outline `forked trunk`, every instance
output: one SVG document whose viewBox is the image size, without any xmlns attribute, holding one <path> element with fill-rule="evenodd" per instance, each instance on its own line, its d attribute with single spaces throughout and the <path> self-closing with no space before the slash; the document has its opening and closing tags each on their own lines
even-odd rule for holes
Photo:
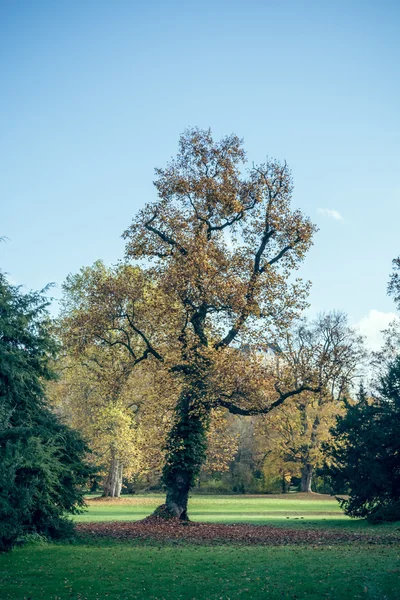
<svg viewBox="0 0 400 600">
<path fill-rule="evenodd" d="M 312 492 L 312 484 L 313 470 L 314 472 L 313 466 L 309 463 L 307 463 L 302 467 L 301 472 L 301 491 L 304 492 Z"/>
</svg>

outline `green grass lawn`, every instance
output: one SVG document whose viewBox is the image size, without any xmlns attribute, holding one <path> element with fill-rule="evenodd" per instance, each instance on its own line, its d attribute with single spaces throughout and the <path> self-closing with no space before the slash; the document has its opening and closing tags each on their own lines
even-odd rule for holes
<svg viewBox="0 0 400 600">
<path fill-rule="evenodd" d="M 160 543 L 148 541 L 120 541 L 79 538 L 73 544 L 34 543 L 15 549 L 12 553 L 0 556 L 0 600 L 125 600 L 136 599 L 173 600 L 177 599 L 200 600 L 272 599 L 276 598 L 350 600 L 357 599 L 396 600 L 400 598 L 400 548 L 394 544 L 382 543 L 378 545 L 358 544 L 269 547 L 264 546 L 192 545 L 180 542 Z M 198 521 L 265 523 L 283 527 L 340 527 L 367 530 L 375 535 L 400 529 L 400 523 L 377 527 L 371 526 L 360 520 L 352 520 L 345 517 L 334 499 L 306 499 L 291 494 L 288 498 L 232 496 L 194 496 L 190 499 L 190 517 Z M 76 517 L 76 521 L 133 520 L 149 515 L 162 500 L 161 495 L 135 496 L 120 503 L 92 503 L 87 513 Z"/>
<path fill-rule="evenodd" d="M 396 529 L 400 524 L 392 524 L 380 526 L 370 526 L 365 520 L 351 519 L 344 514 L 335 498 L 326 496 L 313 495 L 312 499 L 307 499 L 301 494 L 288 494 L 286 498 L 270 496 L 240 496 L 236 495 L 228 496 L 214 495 L 206 496 L 193 494 L 190 499 L 189 506 L 189 515 L 192 521 L 208 522 L 268 524 L 281 527 L 304 527 L 343 528 L 356 531 L 367 531 L 372 534 Z M 119 521 L 131 521 L 141 519 L 151 514 L 157 506 L 164 502 L 164 496 L 160 494 L 125 496 L 121 503 L 103 502 L 96 502 L 90 503 L 86 512 L 73 518 L 78 522 Z"/>
<path fill-rule="evenodd" d="M 108 599 L 117 600 L 140 599 L 234 600 L 239 599 L 316 599 L 349 600 L 359 599 L 399 600 L 400 578 L 399 549 L 390 547 L 371 548 L 359 546 L 322 547 L 310 548 L 288 547 L 207 547 L 182 545 L 157 547 L 145 544 L 113 543 L 82 544 L 73 545 L 31 545 L 0 557 L 0 597 L 4 600 L 83 600 Z"/>
<path fill-rule="evenodd" d="M 341 510 L 337 501 L 333 498 L 318 500 L 297 499 L 294 494 L 290 494 L 287 499 L 264 496 L 209 496 L 193 495 L 189 502 L 189 516 L 194 521 L 235 522 L 241 521 L 263 523 L 286 519 L 310 518 L 314 520 L 338 518 L 342 520 L 348 520 Z M 135 520 L 143 518 L 151 514 L 156 507 L 164 501 L 164 496 L 156 494 L 152 495 L 137 495 L 129 497 L 124 497 L 121 503 L 103 502 L 91 502 L 86 513 L 77 516 L 76 520 L 81 522 L 119 520 Z"/>
</svg>

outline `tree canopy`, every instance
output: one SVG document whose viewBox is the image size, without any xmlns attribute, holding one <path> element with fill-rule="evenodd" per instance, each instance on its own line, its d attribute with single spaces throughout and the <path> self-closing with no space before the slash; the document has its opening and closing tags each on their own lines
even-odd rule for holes
<svg viewBox="0 0 400 600">
<path fill-rule="evenodd" d="M 252 168 L 244 175 L 245 154 L 241 140 L 232 134 L 215 143 L 209 131 L 191 129 L 180 137 L 178 156 L 163 169 L 156 169 L 157 200 L 146 205 L 125 233 L 127 259 L 143 267 L 120 264 L 112 274 L 99 274 L 87 280 L 85 290 L 65 315 L 76 349 L 92 343 L 123 347 L 133 367 L 147 358 L 158 362 L 160 367 L 173 374 L 180 393 L 176 395 L 174 421 L 169 435 L 163 477 L 167 490 L 167 512 L 186 519 L 187 495 L 206 457 L 206 434 L 212 409 L 223 407 L 235 414 L 250 415 L 268 411 L 284 402 L 287 398 L 318 386 L 315 375 L 304 373 L 296 388 L 281 387 L 268 366 L 258 356 L 257 349 L 268 343 L 278 328 L 289 325 L 306 305 L 309 283 L 290 277 L 300 264 L 312 242 L 315 226 L 301 212 L 290 208 L 293 185 L 288 165 L 274 161 Z M 71 279 L 66 285 L 71 293 Z"/>
</svg>

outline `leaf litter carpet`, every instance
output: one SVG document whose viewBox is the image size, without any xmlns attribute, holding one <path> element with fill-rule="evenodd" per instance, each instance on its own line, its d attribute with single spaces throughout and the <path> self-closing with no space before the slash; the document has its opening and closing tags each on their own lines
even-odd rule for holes
<svg viewBox="0 0 400 600">
<path fill-rule="evenodd" d="M 320 529 L 302 529 L 249 524 L 228 524 L 216 523 L 186 522 L 175 519 L 166 519 L 153 515 L 139 521 L 128 521 L 80 523 L 76 525 L 79 533 L 101 538 L 109 538 L 123 540 L 150 540 L 164 542 L 178 541 L 202 544 L 219 544 L 224 543 L 254 545 L 290 545 L 294 544 L 309 545 L 325 545 L 356 542 L 377 544 L 384 543 L 400 543 L 400 535 L 394 534 L 381 536 L 343 531 L 332 531 Z"/>
</svg>

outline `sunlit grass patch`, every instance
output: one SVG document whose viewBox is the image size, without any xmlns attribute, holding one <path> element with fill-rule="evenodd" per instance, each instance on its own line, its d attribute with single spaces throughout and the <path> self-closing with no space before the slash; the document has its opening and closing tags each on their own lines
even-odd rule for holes
<svg viewBox="0 0 400 600">
<path fill-rule="evenodd" d="M 194 522 L 237 523 L 250 523 L 256 525 L 272 525 L 276 527 L 305 528 L 325 528 L 344 529 L 356 532 L 365 532 L 371 535 L 377 535 L 400 531 L 400 523 L 374 526 L 361 519 L 351 519 L 344 514 L 335 498 L 316 494 L 297 494 L 262 496 L 232 495 L 228 496 L 191 494 L 189 505 L 189 516 Z M 144 495 L 125 496 L 115 501 L 90 500 L 87 512 L 76 516 L 75 520 L 81 523 L 115 521 L 135 521 L 149 516 L 164 499 L 163 494 L 148 494 Z"/>
</svg>

